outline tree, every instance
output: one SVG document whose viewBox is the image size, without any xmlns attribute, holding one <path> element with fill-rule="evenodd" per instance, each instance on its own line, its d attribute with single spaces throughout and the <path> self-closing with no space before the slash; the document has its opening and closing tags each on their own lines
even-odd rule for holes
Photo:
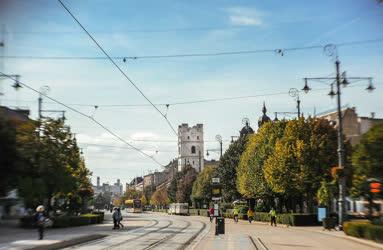
<svg viewBox="0 0 383 250">
<path fill-rule="evenodd" d="M 327 181 L 331 179 L 331 167 L 335 165 L 337 161 L 337 137 L 336 130 L 329 124 L 327 120 L 309 118 L 307 119 L 301 118 L 296 120 L 292 120 L 287 123 L 283 133 L 283 137 L 278 140 L 272 153 L 265 162 L 264 171 L 265 177 L 273 192 L 287 197 L 300 198 L 306 201 L 310 211 L 313 211 L 313 203 L 317 192 L 323 180 Z"/>
<path fill-rule="evenodd" d="M 383 158 L 383 124 L 379 124 L 371 128 L 367 133 L 363 135 L 361 139 L 360 144 L 356 145 L 355 149 L 352 155 L 352 159 L 353 173 L 352 182 L 351 195 L 356 198 L 363 197 L 369 201 L 370 205 L 370 215 L 372 213 L 372 209 L 373 201 L 374 196 L 382 198 L 383 196 L 382 192 L 378 194 L 373 195 L 370 191 L 368 180 L 370 178 L 379 179 L 377 180 L 383 181 L 383 170 L 382 166 Z"/>
<path fill-rule="evenodd" d="M 223 199 L 227 202 L 231 202 L 235 200 L 240 198 L 240 194 L 237 190 L 236 186 L 237 172 L 237 168 L 239 164 L 241 155 L 245 149 L 245 147 L 247 140 L 247 136 L 241 136 L 239 139 L 231 143 L 229 147 L 225 152 L 220 160 L 218 168 L 220 170 L 215 172 L 219 178 L 222 185 L 222 191 Z"/>
<path fill-rule="evenodd" d="M 272 123 L 270 122 L 263 124 L 256 134 L 248 135 L 247 140 L 246 147 L 241 156 L 237 171 L 237 189 L 241 195 L 248 199 L 262 199 L 265 205 L 267 210 L 275 196 L 265 178 L 264 171 L 264 163 L 273 152 L 276 141 L 280 139 L 283 135 L 284 129 L 286 125 L 286 121 L 281 121 L 276 123 Z"/>
<path fill-rule="evenodd" d="M 68 199 L 78 199 L 76 197 L 80 197 L 80 202 L 86 203 L 85 199 L 91 195 L 92 191 L 89 177 L 91 173 L 86 167 L 84 161 L 81 157 L 76 140 L 62 119 L 55 120 L 51 119 L 46 119 L 39 127 L 37 122 L 31 121 L 25 122 L 18 126 L 16 138 L 19 157 L 19 163 L 24 172 L 19 176 L 18 185 L 21 195 L 24 199 L 27 207 L 32 207 L 45 202 L 50 210 L 51 198 L 57 194 L 72 194 Z"/>
<path fill-rule="evenodd" d="M 156 206 L 159 207 L 163 207 L 169 204 L 169 199 L 168 194 L 166 188 L 162 187 L 164 188 L 157 189 L 153 194 L 150 201 L 151 204 Z"/>
<path fill-rule="evenodd" d="M 189 165 L 186 165 L 182 170 L 182 171 L 177 172 L 173 178 L 167 190 L 168 195 L 170 202 L 190 202 L 190 198 L 192 190 L 192 186 L 197 174 L 194 168 Z"/>
<path fill-rule="evenodd" d="M 196 179 L 193 184 L 192 191 L 192 197 L 195 201 L 199 202 L 208 203 L 211 199 L 211 191 L 212 187 L 211 182 L 212 178 L 215 176 L 216 172 L 216 167 L 212 165 L 211 166 L 207 165 L 205 165 L 204 169 L 199 173 Z"/>
<path fill-rule="evenodd" d="M 14 187 L 16 187 L 17 183 L 17 177 L 19 173 L 19 169 L 17 168 L 17 164 L 15 164 L 18 159 L 16 144 L 16 130 L 12 125 L 10 121 L 5 118 L 1 112 L 0 114 L 0 160 L 0 173 L 2 173 L 0 176 L 0 197 L 5 196 L 8 190 Z"/>
</svg>

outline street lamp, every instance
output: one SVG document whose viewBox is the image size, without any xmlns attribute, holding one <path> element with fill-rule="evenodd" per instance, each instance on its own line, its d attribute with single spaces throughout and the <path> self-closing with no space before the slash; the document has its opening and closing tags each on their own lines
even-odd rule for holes
<svg viewBox="0 0 383 250">
<path fill-rule="evenodd" d="M 349 80 L 368 80 L 369 84 L 366 90 L 371 91 L 375 89 L 372 83 L 372 77 L 346 77 L 346 73 L 344 72 L 340 75 L 340 62 L 337 55 L 336 46 L 334 45 L 326 45 L 324 49 L 327 55 L 335 58 L 336 77 L 326 77 L 308 78 L 304 78 L 304 82 L 305 84 L 302 90 L 308 93 L 311 89 L 308 85 L 308 80 L 315 80 L 319 81 L 328 80 L 335 81 L 336 87 L 336 93 L 333 88 L 334 83 L 331 84 L 331 90 L 328 94 L 332 97 L 337 96 L 337 107 L 338 125 L 337 129 L 338 145 L 338 167 L 341 171 L 340 172 L 344 172 L 345 164 L 344 150 L 343 129 L 343 125 L 341 109 L 341 85 L 346 86 L 350 84 Z M 342 174 L 339 177 L 339 198 L 338 202 L 339 206 L 339 230 L 343 230 L 343 223 L 345 219 L 345 191 L 346 187 L 345 176 Z"/>
<path fill-rule="evenodd" d="M 289 93 L 290 96 L 296 98 L 297 104 L 297 110 L 298 118 L 300 118 L 300 103 L 299 90 L 295 88 L 290 88 Z"/>
<path fill-rule="evenodd" d="M 220 156 L 222 159 L 222 136 L 218 134 L 218 136 L 217 134 L 215 138 L 216 140 L 217 141 L 218 141 L 220 145 Z"/>
</svg>

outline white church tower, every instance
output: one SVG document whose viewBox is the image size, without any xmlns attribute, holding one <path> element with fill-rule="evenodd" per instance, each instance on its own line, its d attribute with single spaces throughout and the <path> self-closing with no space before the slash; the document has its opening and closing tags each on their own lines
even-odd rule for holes
<svg viewBox="0 0 383 250">
<path fill-rule="evenodd" d="M 190 165 L 198 172 L 202 171 L 204 167 L 204 149 L 203 128 L 203 124 L 198 124 L 190 128 L 187 123 L 178 126 L 178 153 L 179 151 L 178 160 L 178 170 L 181 171 L 186 165 Z"/>
</svg>

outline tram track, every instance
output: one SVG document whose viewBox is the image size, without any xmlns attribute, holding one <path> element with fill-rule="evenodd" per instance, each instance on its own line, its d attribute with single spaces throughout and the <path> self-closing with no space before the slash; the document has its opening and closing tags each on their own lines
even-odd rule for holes
<svg viewBox="0 0 383 250">
<path fill-rule="evenodd" d="M 198 236 L 199 235 L 201 234 L 204 229 L 205 231 L 206 226 L 207 226 L 205 222 L 201 221 L 200 222 L 203 226 L 190 238 L 183 244 L 182 245 L 182 246 L 177 249 L 181 250 L 184 249 L 190 245 Z"/>
<path fill-rule="evenodd" d="M 120 242 L 116 244 L 114 244 L 102 249 L 103 250 L 112 249 L 120 246 L 135 240 L 139 239 L 148 235 L 154 233 L 158 232 L 173 225 L 173 221 L 169 220 L 165 220 L 170 223 L 157 229 L 149 231 L 145 233 L 128 239 Z M 153 225 L 145 227 L 139 230 L 141 231 L 147 228 L 152 227 L 160 223 L 159 222 L 158 220 L 157 220 L 153 220 L 157 222 Z"/>
<path fill-rule="evenodd" d="M 191 226 L 191 222 L 183 220 L 177 220 L 180 221 L 186 222 L 186 226 L 182 227 L 179 231 L 175 232 L 174 232 L 163 238 L 152 243 L 144 249 L 146 250 L 151 249 L 160 245 L 166 241 L 170 239 L 175 237 L 175 236 Z"/>
</svg>

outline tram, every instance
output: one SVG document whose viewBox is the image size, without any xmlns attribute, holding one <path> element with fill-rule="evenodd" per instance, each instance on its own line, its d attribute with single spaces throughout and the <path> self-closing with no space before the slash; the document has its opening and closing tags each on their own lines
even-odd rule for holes
<svg viewBox="0 0 383 250">
<path fill-rule="evenodd" d="M 189 215 L 189 208 L 188 203 L 173 203 L 169 205 L 168 214 L 173 215 Z"/>
<path fill-rule="evenodd" d="M 125 205 L 127 212 L 132 213 L 141 213 L 142 211 L 142 207 L 141 200 L 139 199 L 130 199 L 125 201 Z"/>
</svg>

